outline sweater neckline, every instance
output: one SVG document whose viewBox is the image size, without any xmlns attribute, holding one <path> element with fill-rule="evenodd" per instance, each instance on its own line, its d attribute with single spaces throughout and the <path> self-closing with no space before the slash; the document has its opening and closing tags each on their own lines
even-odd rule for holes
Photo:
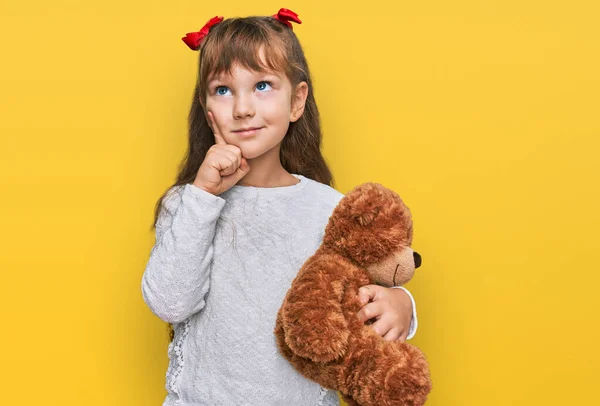
<svg viewBox="0 0 600 406">
<path fill-rule="evenodd" d="M 299 190 L 305 187 L 308 182 L 308 180 L 305 176 L 298 174 L 291 173 L 291 175 L 298 179 L 300 181 L 293 185 L 270 187 L 245 186 L 236 184 L 229 189 L 229 191 L 244 195 L 256 194 L 258 191 L 261 195 L 266 194 L 283 194 L 294 193 Z"/>
</svg>

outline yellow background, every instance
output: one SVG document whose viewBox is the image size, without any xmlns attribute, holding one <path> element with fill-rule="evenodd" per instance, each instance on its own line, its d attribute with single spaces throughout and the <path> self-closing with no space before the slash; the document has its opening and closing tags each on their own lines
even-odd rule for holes
<svg viewBox="0 0 600 406">
<path fill-rule="evenodd" d="M 197 55 L 179 39 L 217 14 L 225 17 L 275 13 L 281 6 L 297 11 L 304 24 L 295 27 L 311 66 L 324 129 L 324 151 L 342 193 L 363 181 L 378 181 L 400 192 L 413 211 L 415 223 L 415 246 L 425 262 L 408 286 L 416 298 L 420 327 L 412 343 L 422 348 L 430 360 L 434 386 L 428 405 L 600 405 L 596 384 L 599 376 L 599 219 L 600 7 L 595 0 L 561 2 L 504 0 L 354 3 L 314 1 L 271 2 L 129 1 L 34 1 L 1 3 L 0 10 L 0 135 L 1 228 L 0 237 L 0 280 L 2 405 L 160 405 L 164 397 L 167 337 L 165 325 L 143 304 L 140 280 L 155 236 L 150 232 L 155 201 L 173 180 L 186 147 L 186 121 L 196 74 Z"/>
</svg>

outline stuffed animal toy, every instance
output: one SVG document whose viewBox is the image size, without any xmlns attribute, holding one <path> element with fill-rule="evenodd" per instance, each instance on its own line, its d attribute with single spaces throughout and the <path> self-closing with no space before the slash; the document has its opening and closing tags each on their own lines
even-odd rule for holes
<svg viewBox="0 0 600 406">
<path fill-rule="evenodd" d="M 400 405 L 424 405 L 432 386 L 426 357 L 416 346 L 400 341 L 386 341 L 368 324 L 361 322 L 357 315 L 362 306 L 358 294 L 359 287 L 370 284 L 377 284 L 388 287 L 404 284 L 410 280 L 421 261 L 419 254 L 411 249 L 413 229 L 411 213 L 397 194 L 379 184 L 370 182 L 358 186 L 344 196 L 333 211 L 326 227 L 322 243 L 315 253 L 302 266 L 285 297 L 277 316 L 275 333 L 279 350 L 301 374 L 327 388 L 339 391 L 349 405 L 373 406 Z"/>
</svg>

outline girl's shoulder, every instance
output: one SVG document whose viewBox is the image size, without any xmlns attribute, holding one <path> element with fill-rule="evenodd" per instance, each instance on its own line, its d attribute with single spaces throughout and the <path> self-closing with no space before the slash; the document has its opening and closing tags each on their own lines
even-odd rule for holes
<svg viewBox="0 0 600 406">
<path fill-rule="evenodd" d="M 172 199 L 180 197 L 183 192 L 183 191 L 187 185 L 183 184 L 185 185 L 175 185 L 169 188 L 165 194 L 165 198 Z"/>
<path fill-rule="evenodd" d="M 306 178 L 309 184 L 308 187 L 304 188 L 305 193 L 312 199 L 324 203 L 328 205 L 336 206 L 341 199 L 345 195 L 334 188 L 326 184 L 324 184 L 308 178 Z"/>
<path fill-rule="evenodd" d="M 186 185 L 176 185 L 169 188 L 164 195 L 162 204 L 168 208 L 171 208 L 178 205 L 182 199 L 182 195 Z"/>
</svg>

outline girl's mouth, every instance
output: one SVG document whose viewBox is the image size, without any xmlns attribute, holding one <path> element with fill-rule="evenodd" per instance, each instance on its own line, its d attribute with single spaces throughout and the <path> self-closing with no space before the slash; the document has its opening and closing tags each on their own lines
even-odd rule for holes
<svg viewBox="0 0 600 406">
<path fill-rule="evenodd" d="M 256 134 L 260 129 L 261 131 L 262 127 L 260 128 L 252 128 L 244 130 L 236 131 L 233 132 L 236 134 L 242 136 L 250 136 Z"/>
</svg>

